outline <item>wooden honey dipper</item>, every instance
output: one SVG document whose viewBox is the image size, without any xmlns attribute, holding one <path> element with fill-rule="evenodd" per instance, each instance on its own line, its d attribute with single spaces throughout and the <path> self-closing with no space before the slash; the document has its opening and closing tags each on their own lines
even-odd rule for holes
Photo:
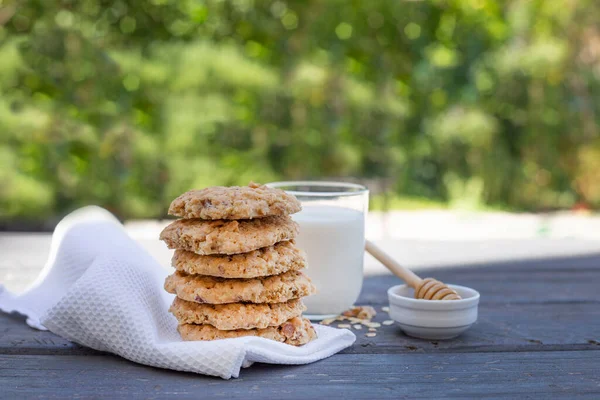
<svg viewBox="0 0 600 400">
<path fill-rule="evenodd" d="M 381 249 L 371 242 L 367 240 L 365 246 L 366 251 L 370 254 L 398 277 L 405 281 L 408 285 L 414 289 L 416 299 L 435 300 L 460 300 L 461 298 L 459 294 L 442 282 L 432 278 L 428 278 L 422 279 L 417 275 L 405 267 L 402 266 Z"/>
</svg>

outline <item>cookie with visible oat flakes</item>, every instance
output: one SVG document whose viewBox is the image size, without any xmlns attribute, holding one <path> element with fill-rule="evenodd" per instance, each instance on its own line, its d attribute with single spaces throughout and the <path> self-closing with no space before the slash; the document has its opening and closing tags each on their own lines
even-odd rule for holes
<svg viewBox="0 0 600 400">
<path fill-rule="evenodd" d="M 299 270 L 306 267 L 306 258 L 304 252 L 295 246 L 294 241 L 284 241 L 271 246 L 259 249 L 246 253 L 231 255 L 199 255 L 195 253 L 183 250 L 176 250 L 172 258 L 172 266 L 178 270 L 190 274 L 196 274 L 227 278 L 252 278 L 280 274 L 292 270 Z"/>
<path fill-rule="evenodd" d="M 295 317 L 276 327 L 270 327 L 263 329 L 250 329 L 230 330 L 226 331 L 217 329 L 210 325 L 183 324 L 178 326 L 178 330 L 183 340 L 188 341 L 203 341 L 242 337 L 245 336 L 257 336 L 292 345 L 299 346 L 309 342 L 317 337 L 316 333 L 309 320 L 301 317 Z"/>
<path fill-rule="evenodd" d="M 297 236 L 299 229 L 298 224 L 288 216 L 275 216 L 249 220 L 220 220 L 182 219 L 172 222 L 161 232 L 160 237 L 171 249 L 179 249 L 193 252 L 201 255 L 218 254 L 236 254 L 248 252 L 261 248 L 274 245 L 279 242 L 293 239 Z"/>
<path fill-rule="evenodd" d="M 196 218 L 212 220 L 219 219 L 250 219 L 293 214 L 301 210 L 300 202 L 293 196 L 280 189 L 271 188 L 251 182 L 246 188 L 237 186 L 227 187 L 218 186 L 206 188 L 201 190 L 191 190 L 177 197 L 170 205 L 169 214 L 179 217 L 189 219 Z"/>
<path fill-rule="evenodd" d="M 208 304 L 200 304 L 183 300 L 176 297 L 169 310 L 177 319 L 180 324 L 206 324 L 211 325 L 220 330 L 253 329 L 262 329 L 272 326 L 279 326 L 289 319 L 300 316 L 305 309 L 305 307 L 300 299 L 296 299 L 281 303 L 266 303 L 256 304 L 250 303 Z"/>
<path fill-rule="evenodd" d="M 316 290 L 309 278 L 300 271 L 290 271 L 278 275 L 248 279 L 228 279 L 197 275 L 188 275 L 178 271 L 166 278 L 164 287 L 167 292 L 175 294 L 181 299 L 198 303 L 219 304 L 245 302 L 258 303 L 280 303 L 314 294 Z"/>
</svg>

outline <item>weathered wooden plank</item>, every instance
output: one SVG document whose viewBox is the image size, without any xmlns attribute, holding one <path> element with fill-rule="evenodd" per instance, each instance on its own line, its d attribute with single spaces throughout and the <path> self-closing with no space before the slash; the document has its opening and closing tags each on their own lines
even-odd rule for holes
<svg viewBox="0 0 600 400">
<path fill-rule="evenodd" d="M 576 257 L 568 260 L 540 260 L 484 265 L 478 268 L 431 269 L 419 274 L 423 276 L 434 276 L 443 281 L 465 285 L 478 289 L 482 296 L 480 304 L 478 323 L 459 338 L 449 341 L 432 342 L 412 339 L 405 336 L 397 329 L 380 329 L 377 337 L 366 342 L 360 341 L 346 352 L 367 353 L 403 352 L 407 349 L 414 351 L 436 352 L 443 351 L 462 352 L 477 351 L 530 351 L 576 349 L 600 349 L 600 257 Z M 366 278 L 358 304 L 374 304 L 378 309 L 387 304 L 387 295 L 382 295 L 391 286 L 402 283 L 400 279 L 389 275 Z"/>
<path fill-rule="evenodd" d="M 279 398 L 415 398 L 465 397 L 508 398 L 598 398 L 600 394 L 600 359 L 595 352 L 569 352 L 441 354 L 369 355 L 338 355 L 317 363 L 301 366 L 277 366 L 257 365 L 242 371 L 241 378 L 225 381 L 220 379 L 147 367 L 124 361 L 112 356 L 38 356 L 0 355 L 0 397 L 8 399 L 17 398 L 119 398 L 155 398 L 176 395 L 180 398 L 246 398 L 250 399 Z"/>
<path fill-rule="evenodd" d="M 431 352 L 492 352 L 570 350 L 600 350 L 600 307 L 594 304 L 557 304 L 552 306 L 536 304 L 504 305 L 482 305 L 478 323 L 460 337 L 447 341 L 430 341 L 411 338 L 403 334 L 396 325 L 382 326 L 377 329 L 377 336 L 372 338 L 366 337 L 367 327 L 353 331 L 357 336 L 357 343 L 343 352 L 357 354 Z M 0 354 L 94 354 L 94 351 L 74 344 L 51 333 L 34 330 L 26 326 L 22 317 L 0 314 Z M 378 307 L 379 312 L 374 321 L 379 322 L 389 319 L 389 316 Z"/>
<path fill-rule="evenodd" d="M 442 341 L 430 341 L 411 338 L 403 334 L 397 326 L 383 326 L 377 329 L 377 336 L 373 338 L 364 337 L 366 330 L 355 331 L 359 340 L 354 346 L 344 351 L 348 353 L 394 353 L 417 352 L 496 352 L 519 351 L 581 350 L 600 350 L 600 309 L 597 304 L 557 304 L 552 306 L 535 304 L 503 305 L 481 305 L 478 322 L 461 336 L 452 340 Z M 388 315 L 382 314 L 374 319 L 380 323 Z"/>
<path fill-rule="evenodd" d="M 410 338 L 404 335 L 395 326 L 381 326 L 375 339 L 364 337 L 365 330 L 356 331 L 358 338 L 357 343 L 345 352 L 352 353 L 402 353 L 416 351 L 432 352 L 447 351 L 451 352 L 488 351 L 534 351 L 591 349 L 600 349 L 600 304 L 598 286 L 600 278 L 599 258 L 574 258 L 562 269 L 546 267 L 552 260 L 494 265 L 490 267 L 427 271 L 444 281 L 455 282 L 476 288 L 482 292 L 479 322 L 462 336 L 452 341 L 431 342 Z M 48 332 L 41 332 L 28 328 L 21 317 L 0 314 L 0 353 L 43 354 L 79 354 L 91 351 L 64 340 Z M 380 310 L 382 305 L 387 305 L 387 288 L 402 281 L 390 275 L 367 278 L 358 304 L 374 304 Z M 381 322 L 389 317 L 380 311 L 376 321 Z"/>
<path fill-rule="evenodd" d="M 98 353 L 94 350 L 80 346 L 50 332 L 33 329 L 26 325 L 24 316 L 16 314 L 7 314 L 0 312 L 0 354 L 91 354 Z"/>
<path fill-rule="evenodd" d="M 432 276 L 445 282 L 471 287 L 479 291 L 482 295 L 481 304 L 498 303 L 504 304 L 537 303 L 545 304 L 587 302 L 600 304 L 600 256 L 590 256 L 556 260 L 552 259 L 525 261 L 517 261 L 509 263 L 483 264 L 479 266 L 418 270 L 421 277 Z M 367 304 L 383 304 L 387 302 L 387 288 L 402 283 L 401 279 L 388 275 L 366 278 L 359 302 Z"/>
</svg>

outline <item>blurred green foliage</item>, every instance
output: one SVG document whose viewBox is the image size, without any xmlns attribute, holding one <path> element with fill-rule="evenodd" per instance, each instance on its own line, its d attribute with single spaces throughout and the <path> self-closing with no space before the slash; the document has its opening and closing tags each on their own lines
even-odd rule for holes
<svg viewBox="0 0 600 400">
<path fill-rule="evenodd" d="M 160 217 L 173 197 L 190 188 L 283 179 L 355 177 L 383 183 L 384 191 L 456 206 L 499 205 L 516 209 L 540 210 L 570 207 L 577 203 L 600 206 L 600 135 L 598 130 L 600 99 L 600 2 L 593 0 L 433 0 L 429 1 L 347 0 L 276 1 L 170 0 L 132 1 L 63 0 L 0 0 L 0 218 L 45 219 L 89 203 L 103 205 L 121 217 Z"/>
</svg>

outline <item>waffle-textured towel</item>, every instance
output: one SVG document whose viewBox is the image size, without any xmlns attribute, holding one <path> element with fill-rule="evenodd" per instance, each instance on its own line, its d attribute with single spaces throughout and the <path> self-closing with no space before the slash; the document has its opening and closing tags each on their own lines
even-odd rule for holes
<svg viewBox="0 0 600 400">
<path fill-rule="evenodd" d="M 314 325 L 319 338 L 299 348 L 259 337 L 247 337 L 204 342 L 183 342 L 176 331 L 177 320 L 167 311 L 173 297 L 162 289 L 165 276 L 169 272 L 127 235 L 122 226 L 109 212 L 96 207 L 86 207 L 67 216 L 57 227 L 54 233 L 49 258 L 37 281 L 22 295 L 14 295 L 0 285 L 0 310 L 7 312 L 18 312 L 27 316 L 27 324 L 38 329 L 46 329 L 69 340 L 94 349 L 110 352 L 139 363 L 158 367 L 218 376 L 226 379 L 239 376 L 240 367 L 248 367 L 254 362 L 281 364 L 306 364 L 328 357 L 349 346 L 356 340 L 351 331 Z"/>
</svg>

